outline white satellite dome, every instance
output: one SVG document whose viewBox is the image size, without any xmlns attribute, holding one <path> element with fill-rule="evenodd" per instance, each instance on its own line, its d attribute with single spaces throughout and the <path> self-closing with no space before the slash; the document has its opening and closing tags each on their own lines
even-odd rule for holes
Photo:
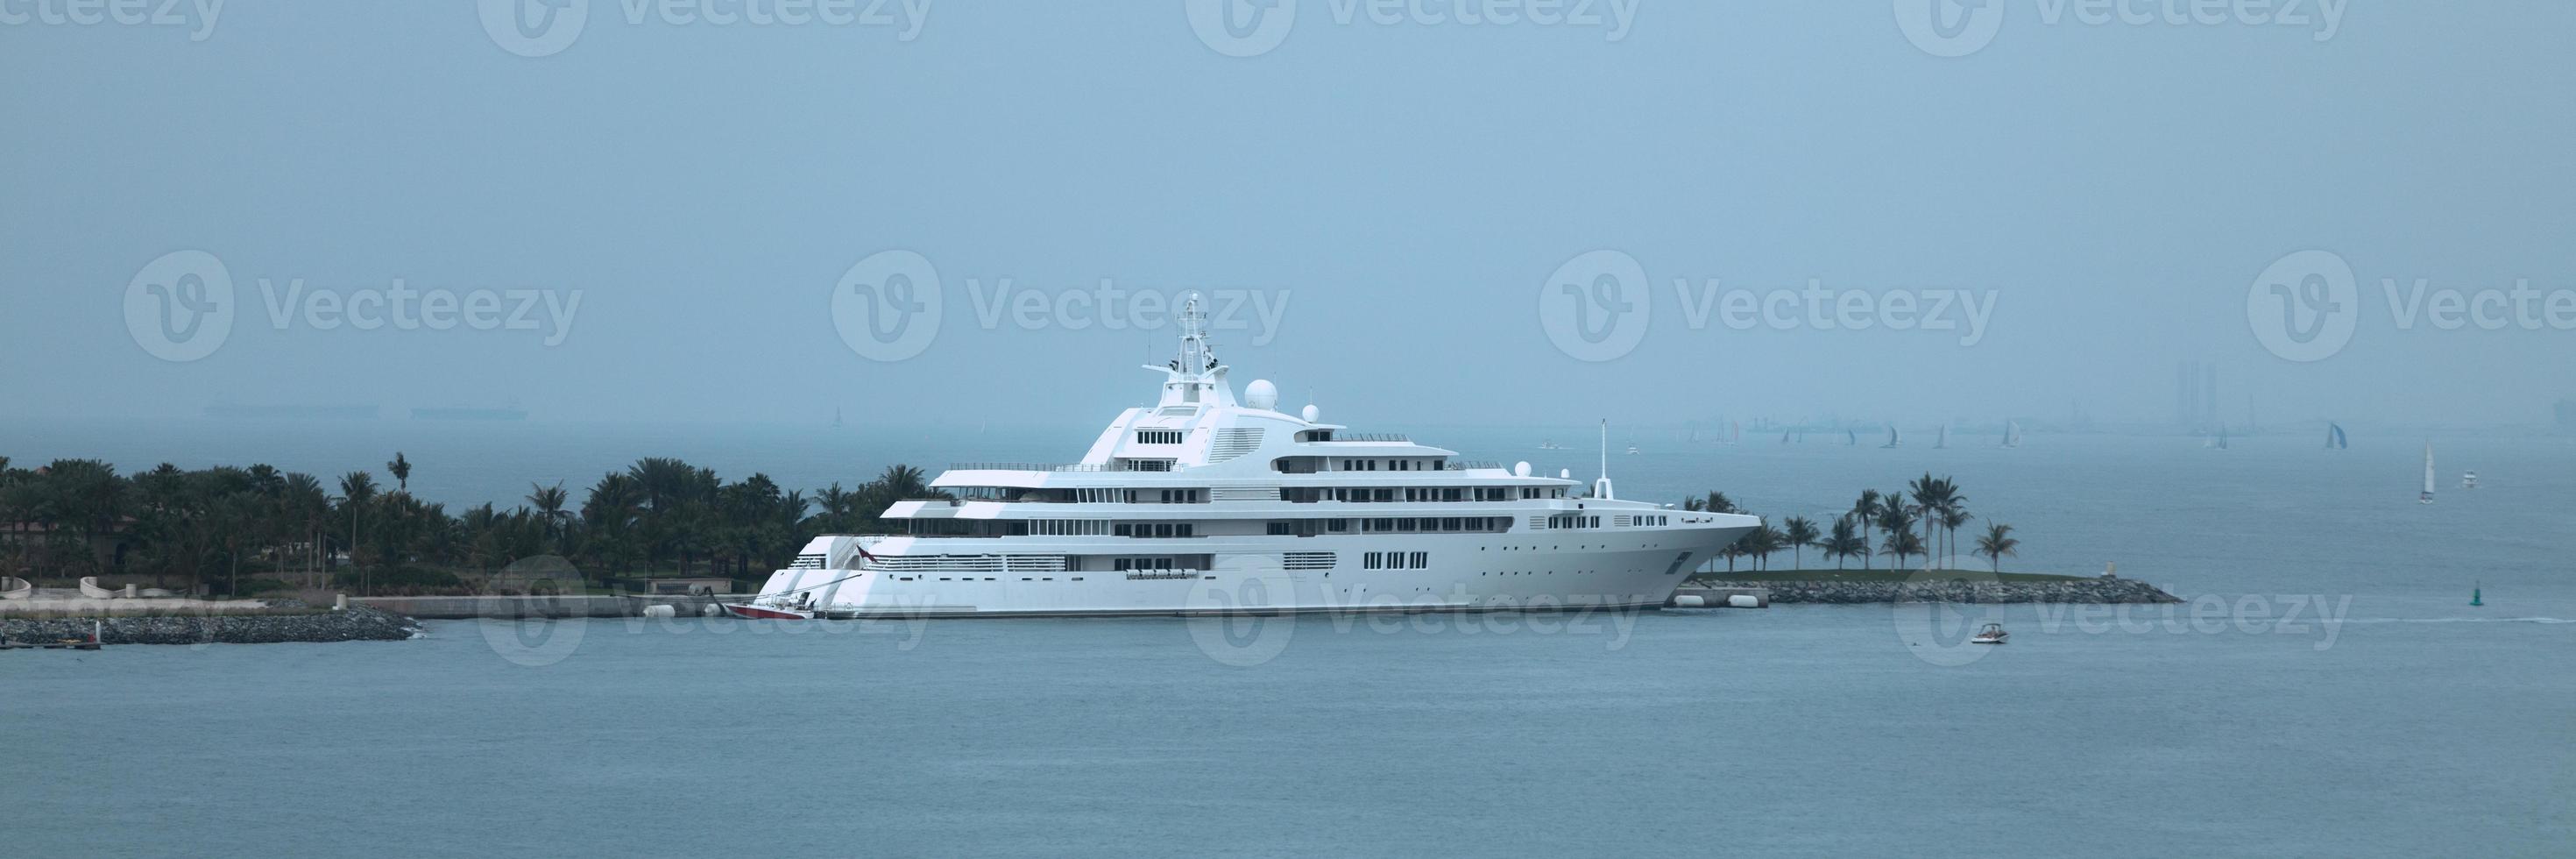
<svg viewBox="0 0 2576 859">
<path fill-rule="evenodd" d="M 1274 410 L 1278 402 L 1278 393 L 1274 385 L 1266 379 L 1256 379 L 1247 385 L 1244 396 L 1244 403 L 1251 408 L 1261 410 Z"/>
<path fill-rule="evenodd" d="M 1570 479 L 1570 469 L 1560 469 L 1560 479 Z"/>
<path fill-rule="evenodd" d="M 1521 461 L 1514 464 L 1514 476 L 1525 478 L 1530 476 L 1532 471 L 1532 467 L 1530 463 L 1526 461 Z"/>
<path fill-rule="evenodd" d="M 1310 403 L 1302 408 L 1302 419 L 1309 423 L 1315 423 L 1319 421 L 1320 415 L 1319 408 L 1315 405 Z"/>
</svg>

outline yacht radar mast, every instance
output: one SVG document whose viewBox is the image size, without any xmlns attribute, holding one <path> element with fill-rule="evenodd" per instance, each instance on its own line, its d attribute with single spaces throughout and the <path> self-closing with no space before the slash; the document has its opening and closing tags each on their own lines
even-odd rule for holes
<svg viewBox="0 0 2576 859">
<path fill-rule="evenodd" d="M 1159 406 L 1207 404 L 1234 406 L 1232 391 L 1225 378 L 1228 369 L 1214 354 L 1205 330 L 1205 314 L 1200 308 L 1199 295 L 1191 293 L 1177 316 L 1183 335 L 1177 357 L 1163 366 L 1146 365 L 1146 369 L 1166 372 L 1167 376 Z"/>
</svg>

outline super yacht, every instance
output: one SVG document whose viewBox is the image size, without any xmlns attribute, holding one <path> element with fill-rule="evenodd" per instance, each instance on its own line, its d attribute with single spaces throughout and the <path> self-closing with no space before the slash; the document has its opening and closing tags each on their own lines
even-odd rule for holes
<svg viewBox="0 0 2576 859">
<path fill-rule="evenodd" d="M 1603 451 L 1601 476 L 1588 486 L 1567 475 L 1533 475 L 1531 465 L 1467 462 L 1455 451 L 1324 422 L 1316 405 L 1282 412 L 1275 384 L 1255 379 L 1238 395 L 1210 344 L 1194 297 L 1180 315 L 1179 356 L 1150 370 L 1162 377 L 1155 402 L 1126 409 L 1099 434 L 1079 461 L 1060 463 L 959 463 L 930 481 L 936 497 L 898 501 L 881 514 L 901 533 L 817 536 L 749 602 L 725 607 L 737 616 L 771 618 L 1150 615 L 1359 611 L 1473 611 L 1660 607 L 1691 571 L 1761 523 L 1753 516 L 1692 511 L 1616 498 Z"/>
</svg>

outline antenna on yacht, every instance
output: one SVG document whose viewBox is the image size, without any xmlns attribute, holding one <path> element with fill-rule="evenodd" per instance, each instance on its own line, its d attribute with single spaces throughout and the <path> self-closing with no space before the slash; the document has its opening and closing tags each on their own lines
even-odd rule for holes
<svg viewBox="0 0 2576 859">
<path fill-rule="evenodd" d="M 1161 406 L 1198 404 L 1204 401 L 1224 406 L 1235 405 L 1230 387 L 1225 381 L 1225 368 L 1209 343 L 1198 294 L 1191 293 L 1176 317 L 1182 334 L 1177 357 L 1162 365 L 1147 364 L 1145 369 L 1166 373 Z"/>
<path fill-rule="evenodd" d="M 1194 374 L 1200 374 L 1214 369 L 1218 362 L 1208 341 L 1204 325 L 1206 315 L 1199 308 L 1199 297 L 1197 293 L 1190 293 L 1179 316 L 1183 332 L 1180 362 L 1184 371 Z"/>
<path fill-rule="evenodd" d="M 1607 474 L 1607 422 L 1605 417 L 1601 422 L 1600 435 L 1600 475 L 1594 486 L 1594 496 L 1605 500 L 1613 498 L 1612 483 Z"/>
</svg>

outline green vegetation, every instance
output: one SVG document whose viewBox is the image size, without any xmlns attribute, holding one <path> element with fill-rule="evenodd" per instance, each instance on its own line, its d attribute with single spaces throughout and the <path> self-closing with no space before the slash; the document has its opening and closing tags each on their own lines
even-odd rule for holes
<svg viewBox="0 0 2576 859">
<path fill-rule="evenodd" d="M 328 487 L 317 477 L 259 465 L 186 471 L 168 464 L 128 477 L 97 460 L 57 460 L 34 470 L 0 462 L 0 574 L 61 579 L 92 575 L 197 587 L 222 596 L 289 590 L 288 581 L 323 582 L 358 593 L 461 593 L 517 560 L 546 556 L 567 557 L 592 581 L 639 574 L 749 578 L 791 564 L 795 551 L 816 534 L 889 531 L 875 515 L 899 499 L 936 497 L 920 469 L 899 464 L 854 490 L 836 483 L 812 495 L 784 490 L 763 473 L 726 483 L 711 470 L 669 458 L 648 458 L 599 478 L 576 509 L 563 486 L 532 485 L 524 504 L 502 510 L 488 503 L 456 513 L 408 494 L 414 463 L 398 452 L 385 467 L 397 486 L 386 492 L 369 471 L 350 471 Z"/>
<path fill-rule="evenodd" d="M 1770 583 L 1801 582 L 1867 582 L 1944 581 L 1956 578 L 1973 581 L 2038 582 L 2089 581 L 2090 577 L 2032 573 L 1998 573 L 1968 570 L 1905 571 L 1880 570 L 1815 569 L 1811 570 L 1780 570 L 1736 573 L 1720 572 L 1701 573 L 1693 577 L 1693 581 L 1720 581 Z"/>
<path fill-rule="evenodd" d="M 1837 571 L 1856 558 L 1864 573 L 1871 571 L 1873 557 L 1889 557 L 1888 571 L 1906 570 L 1910 560 L 1920 557 L 1925 565 L 1957 556 L 1957 529 L 1977 520 L 1967 510 L 1967 497 L 1950 477 L 1925 473 L 1900 491 L 1863 490 L 1851 507 L 1823 530 L 1807 517 L 1793 516 L 1755 530 L 1719 553 L 1732 575 L 1739 560 L 1750 558 L 1755 571 L 1767 570 L 1769 556 L 1784 550 L 1792 552 L 1794 563 L 1803 568 L 1803 550 L 1813 548 L 1835 561 Z M 1990 522 L 1987 533 L 1977 538 L 1974 554 L 1988 558 L 1993 572 L 1999 573 L 2001 557 L 2016 556 L 2020 540 L 2011 537 L 2012 525 Z M 1712 490 L 1701 497 L 1685 499 L 1680 506 L 1685 510 L 1748 514 L 1722 492 Z M 1851 580 L 1899 580 L 1913 573 L 1889 572 L 1888 578 Z M 1818 572 L 1799 570 L 1790 575 Z"/>
</svg>

